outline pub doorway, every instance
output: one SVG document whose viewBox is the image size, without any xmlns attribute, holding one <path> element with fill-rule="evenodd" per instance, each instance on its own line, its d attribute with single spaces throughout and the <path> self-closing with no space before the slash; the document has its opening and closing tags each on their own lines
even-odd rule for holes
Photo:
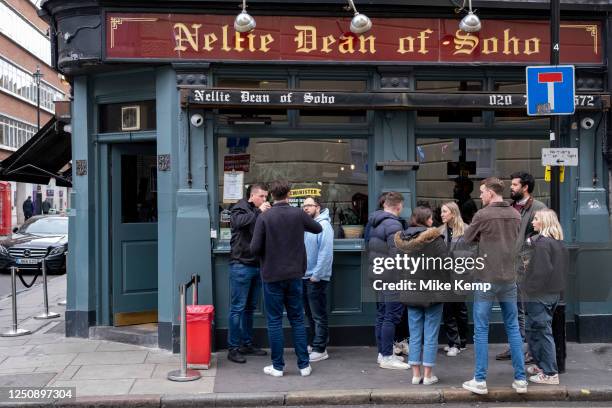
<svg viewBox="0 0 612 408">
<path fill-rule="evenodd" d="M 121 326 L 157 322 L 158 290 L 158 274 L 157 255 L 158 251 L 157 228 L 157 182 L 156 143 L 134 143 L 132 144 L 114 144 L 111 148 L 111 173 L 109 190 L 111 194 L 111 273 L 112 295 L 113 326 Z"/>
</svg>

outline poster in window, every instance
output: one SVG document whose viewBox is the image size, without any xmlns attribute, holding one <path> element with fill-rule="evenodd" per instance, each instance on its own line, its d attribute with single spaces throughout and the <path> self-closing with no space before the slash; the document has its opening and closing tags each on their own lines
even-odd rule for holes
<svg viewBox="0 0 612 408">
<path fill-rule="evenodd" d="M 140 106 L 125 106 L 121 107 L 121 131 L 131 131 L 140 130 Z"/>
<path fill-rule="evenodd" d="M 223 203 L 234 203 L 238 201 L 243 198 L 244 178 L 244 172 L 233 171 L 231 172 L 224 172 L 223 193 Z"/>
</svg>

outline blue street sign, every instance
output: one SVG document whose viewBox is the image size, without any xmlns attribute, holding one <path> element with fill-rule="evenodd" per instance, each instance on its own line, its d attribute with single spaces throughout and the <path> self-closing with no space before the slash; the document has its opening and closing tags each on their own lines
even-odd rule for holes
<svg viewBox="0 0 612 408">
<path fill-rule="evenodd" d="M 566 115 L 570 115 L 574 113 L 575 108 L 574 101 L 575 91 L 574 66 L 568 65 L 562 66 L 527 66 L 526 71 L 527 99 L 527 112 L 529 116 Z"/>
</svg>

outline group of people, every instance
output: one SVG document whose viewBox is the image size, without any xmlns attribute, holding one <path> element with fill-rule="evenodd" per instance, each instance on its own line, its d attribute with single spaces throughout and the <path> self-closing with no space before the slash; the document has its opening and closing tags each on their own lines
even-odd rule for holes
<svg viewBox="0 0 612 408">
<path fill-rule="evenodd" d="M 509 346 L 497 359 L 511 359 L 514 372 L 513 388 L 519 393 L 527 392 L 527 380 L 542 384 L 559 384 L 554 341 L 552 334 L 552 317 L 563 287 L 568 265 L 568 253 L 562 242 L 563 233 L 556 214 L 532 196 L 535 184 L 534 177 L 522 171 L 511 175 L 511 204 L 503 199 L 504 182 L 495 176 L 483 179 L 479 187 L 483 208 L 478 210 L 469 197 L 470 187 L 465 183 L 457 183 L 456 200 L 443 203 L 440 212 L 441 226 L 434 226 L 434 211 L 426 206 L 416 206 L 408 222 L 402 218 L 404 199 L 399 192 L 386 192 L 379 199 L 380 208 L 370 215 L 365 233 L 370 264 L 378 257 L 391 257 L 403 253 L 413 257 L 481 257 L 484 267 L 462 275 L 454 271 L 420 268 L 411 272 L 411 279 L 425 279 L 446 282 L 461 278 L 490 284 L 490 290 L 473 290 L 473 311 L 475 366 L 473 378 L 462 387 L 478 394 L 487 394 L 487 384 L 489 320 L 494 301 L 499 302 Z M 291 327 L 294 347 L 301 376 L 308 376 L 312 371 L 310 363 L 330 358 L 326 348 L 329 341 L 327 309 L 327 291 L 332 273 L 333 251 L 333 231 L 328 210 L 323 208 L 318 197 L 306 197 L 301 208 L 294 208 L 287 203 L 291 185 L 285 181 L 276 181 L 267 186 L 258 183 L 251 186 L 247 198 L 241 200 L 231 208 L 231 251 L 230 278 L 231 298 L 228 341 L 228 360 L 245 364 L 247 355 L 267 355 L 253 340 L 253 313 L 259 300 L 262 285 L 272 363 L 264 368 L 264 373 L 278 378 L 284 371 L 282 318 L 285 309 Z M 438 336 L 442 322 L 448 339 L 447 356 L 455 356 L 465 349 L 468 341 L 468 315 L 464 293 L 456 293 L 450 302 L 447 293 L 434 290 L 409 291 L 377 291 L 375 335 L 378 352 L 377 363 L 384 369 L 412 369 L 412 384 L 432 385 L 439 381 L 433 371 L 438 351 Z M 405 315 L 409 337 L 406 362 L 398 353 L 396 332 Z M 399 270 L 386 275 L 387 279 L 399 278 L 403 272 Z M 273 204 L 268 203 L 268 191 L 272 196 Z M 304 314 L 309 322 L 306 329 Z"/>
<path fill-rule="evenodd" d="M 253 344 L 253 313 L 259 300 L 262 285 L 272 364 L 263 368 L 264 373 L 276 377 L 283 376 L 285 363 L 283 355 L 284 339 L 282 323 L 284 309 L 291 326 L 294 347 L 298 361 L 298 367 L 302 376 L 308 376 L 313 371 L 309 363 L 328 359 L 327 347 L 329 336 L 327 310 L 327 289 L 332 274 L 333 252 L 333 230 L 328 210 L 322 208 L 319 197 L 309 197 L 305 199 L 301 208 L 292 207 L 287 201 L 291 187 L 287 181 L 276 181 L 267 186 L 258 183 L 249 187 L 248 198 L 240 200 L 231 210 L 231 241 L 230 284 L 231 298 L 228 341 L 228 360 L 238 363 L 245 363 L 248 355 L 267 355 L 265 351 Z M 268 191 L 272 196 L 273 204 L 268 203 Z M 309 324 L 306 330 L 304 315 L 306 315 Z"/>
<path fill-rule="evenodd" d="M 463 384 L 463 388 L 478 394 L 487 394 L 488 345 L 489 321 L 493 303 L 499 302 L 509 345 L 508 350 L 496 355 L 498 359 L 511 359 L 514 372 L 513 388 L 519 393 L 527 393 L 527 375 L 531 382 L 542 384 L 559 384 L 554 340 L 552 334 L 552 317 L 564 286 L 564 280 L 569 262 L 567 250 L 562 243 L 563 233 L 556 214 L 531 195 L 535 184 L 534 177 L 524 171 L 511 174 L 511 204 L 503 199 L 504 182 L 496 177 L 485 178 L 479 187 L 483 208 L 474 213 L 469 225 L 462 218 L 461 203 L 450 201 L 443 204 L 440 213 L 442 225 L 434 228 L 434 212 L 426 206 L 416 206 L 409 221 L 402 220 L 403 196 L 395 192 L 383 194 L 380 201 L 382 208 L 370 216 L 367 234 L 370 264 L 378 257 L 392 257 L 402 253 L 415 257 L 436 258 L 481 257 L 484 267 L 473 269 L 468 276 L 440 268 L 427 269 L 423 267 L 410 271 L 411 279 L 447 282 L 459 279 L 490 283 L 490 290 L 473 290 L 473 311 L 475 366 L 473 378 Z M 439 381 L 433 373 L 437 354 L 439 330 L 442 322 L 447 333 L 448 345 L 445 349 L 448 356 L 455 356 L 466 347 L 468 334 L 467 309 L 461 294 L 433 290 L 404 292 L 387 290 L 378 292 L 375 334 L 378 348 L 378 364 L 383 369 L 412 369 L 412 384 L 432 385 Z M 406 362 L 393 351 L 396 330 L 406 308 L 409 328 L 409 344 Z M 401 271 L 390 271 L 386 279 L 401 280 Z M 525 340 L 529 353 L 524 352 Z"/>
</svg>

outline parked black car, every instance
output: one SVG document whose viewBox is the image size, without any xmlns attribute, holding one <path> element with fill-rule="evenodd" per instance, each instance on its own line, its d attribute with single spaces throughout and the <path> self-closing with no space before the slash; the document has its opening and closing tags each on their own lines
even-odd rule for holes
<svg viewBox="0 0 612 408">
<path fill-rule="evenodd" d="M 20 228 L 14 228 L 12 238 L 0 242 L 0 270 L 7 272 L 12 264 L 23 270 L 38 270 L 43 257 L 46 257 L 48 273 L 64 273 L 66 269 L 66 253 L 68 249 L 68 216 L 34 216 L 26 221 Z"/>
</svg>

